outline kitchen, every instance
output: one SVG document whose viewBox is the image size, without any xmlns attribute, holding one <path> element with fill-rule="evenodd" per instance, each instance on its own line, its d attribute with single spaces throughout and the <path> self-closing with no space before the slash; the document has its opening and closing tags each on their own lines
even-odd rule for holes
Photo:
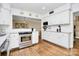
<svg viewBox="0 0 79 59">
<path fill-rule="evenodd" d="M 12 14 L 12 13 L 10 13 L 10 9 L 9 8 L 10 8 L 9 4 L 5 4 L 5 3 L 4 4 L 1 4 L 1 11 L 2 11 L 2 14 L 0 14 L 0 15 L 3 15 L 3 17 L 1 17 L 4 20 L 0 21 L 1 23 L 0 23 L 1 25 L 0 25 L 0 31 L 1 33 L 0 34 L 1 37 L 0 38 L 1 41 L 0 41 L 0 45 L 3 45 L 1 47 L 3 47 L 1 50 L 1 52 L 3 52 L 6 51 L 7 48 L 8 51 L 7 51 L 7 55 L 9 55 L 9 51 L 15 49 L 15 48 L 24 48 L 33 45 L 33 44 L 37 44 L 39 40 L 38 40 L 38 36 L 39 36 L 38 31 L 36 29 L 34 29 L 36 26 L 31 25 L 34 22 L 34 23 L 38 23 L 38 24 L 34 24 L 37 25 L 38 28 L 39 28 L 39 31 L 41 26 L 40 24 L 41 24 L 39 19 L 36 18 L 33 18 L 33 21 L 32 18 L 26 17 L 21 15 L 16 16 L 17 13 L 19 12 L 16 13 L 16 14 Z M 14 19 L 16 20 L 16 19 L 21 19 L 24 20 L 26 18 L 26 19 L 31 19 L 30 21 L 32 21 L 31 24 L 29 24 L 29 26 L 28 26 L 29 28 L 26 29 L 26 27 L 23 27 L 26 26 L 26 24 L 22 22 L 18 23 L 19 24 L 22 23 L 20 27 L 17 28 L 17 27 L 14 27 L 14 22 L 11 21 L 14 21 Z M 9 40 L 8 44 L 3 44 L 6 39 Z M 5 46 L 5 45 L 7 46 L 6 49 L 3 46 Z M 15 12 L 17 10 L 15 9 L 15 11 L 12 11 L 12 12 Z M 15 26 L 19 26 L 15 23 L 16 25 Z M 4 16 L 5 18 L 3 18 Z M 7 20 L 9 20 L 8 22 Z M 2 41 L 2 39 L 4 40 Z M 2 50 L 3 48 L 4 50 Z M 6 7 L 6 6 L 8 6 Z M 5 14 L 7 14 L 5 15 Z M 14 15 L 16 15 L 14 16 Z M 8 17 L 8 16 L 10 16 Z M 13 18 L 11 19 L 11 18 Z M 7 22 L 5 23 L 5 22 Z M 8 33 L 6 34 L 6 33 Z M 18 34 L 18 33 L 20 33 Z M 26 12 L 26 11 L 25 12 Z M 6 13 L 7 12 L 7 13 Z M 22 13 L 22 12 L 21 12 Z M 4 14 L 5 13 L 5 14 Z M 27 13 L 26 13 L 27 14 Z M 6 17 L 5 16 L 6 16 Z M 21 17 L 20 16 L 21 16 Z M 36 19 L 37 19 L 37 20 Z M 6 20 L 6 21 L 5 20 Z M 12 26 L 11 26 L 12 25 Z M 30 26 L 30 27 L 29 26 Z M 26 39 L 27 39 L 27 40 Z"/>
<path fill-rule="evenodd" d="M 3 20 L 0 20 L 0 33 L 1 31 L 0 37 L 1 35 L 0 40 L 0 47 L 1 45 L 4 46 L 3 44 L 5 41 L 6 39 L 6 42 L 9 42 L 5 44 L 7 48 L 4 50 L 7 50 L 7 55 L 10 55 L 10 51 L 16 48 L 20 48 L 22 50 L 21 48 L 30 48 L 28 49 L 32 48 L 28 46 L 38 46 L 39 44 L 38 51 L 39 49 L 40 48 L 42 44 L 40 44 L 44 41 L 47 41 L 45 42 L 49 45 L 51 43 L 53 43 L 50 45 L 56 44 L 56 45 L 66 49 L 67 52 L 68 50 L 71 51 L 65 54 L 64 55 L 69 55 L 72 51 L 73 53 L 72 49 L 73 51 L 73 43 L 74 39 L 73 36 L 74 38 L 73 33 L 74 35 L 73 28 L 73 13 L 79 11 L 78 7 L 79 5 L 79 4 L 61 3 L 57 4 L 56 2 L 56 4 L 50 3 L 46 4 L 42 4 L 42 6 L 45 5 L 48 7 L 46 8 L 50 8 L 45 12 L 44 12 L 45 10 L 46 7 L 41 8 L 44 10 L 44 11 L 42 11 L 40 12 L 39 10 L 39 13 L 31 12 L 30 8 L 29 10 L 30 10 L 29 12 L 27 8 L 26 8 L 27 10 L 28 11 L 24 10 L 24 4 L 16 4 L 18 3 L 11 4 L 7 3 L 6 5 L 6 3 L 2 3 L 1 5 L 0 3 L 0 11 L 1 9 L 0 15 L 3 15 L 2 16 L 2 17 L 0 16 L 0 17 Z M 35 11 L 38 12 L 38 11 L 32 8 L 34 8 L 33 6 L 37 5 L 37 7 L 38 9 L 41 5 L 41 3 L 37 4 L 33 4 L 29 3 L 28 5 L 26 2 L 26 6 L 28 7 L 28 6 Z M 49 46 L 45 45 L 44 48 L 46 48 Z M 53 7 L 53 9 L 49 10 L 49 9 Z M 34 23 L 32 24 L 33 21 L 37 23 Z M 32 20 L 31 23 L 30 20 L 31 20 Z M 19 7 L 16 6 L 21 6 Z M 28 19 L 29 21 L 27 21 Z M 3 38 L 3 42 L 2 40 Z M 63 50 L 62 48 L 61 50 Z M 54 55 L 53 53 L 52 55 Z M 48 5 L 50 6 L 47 6 Z M 52 10 L 54 11 L 51 11 Z M 5 34 L 6 33 L 8 34 Z M 48 43 L 49 41 L 49 44 Z M 50 52 L 50 49 L 49 50 Z M 50 56 L 50 53 L 49 54 Z M 63 55 L 63 52 L 62 54 Z"/>
</svg>

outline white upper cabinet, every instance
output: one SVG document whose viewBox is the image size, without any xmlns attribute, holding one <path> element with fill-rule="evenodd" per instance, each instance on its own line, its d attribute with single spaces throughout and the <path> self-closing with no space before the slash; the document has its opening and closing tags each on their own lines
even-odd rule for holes
<svg viewBox="0 0 79 59">
<path fill-rule="evenodd" d="M 9 11 L 2 8 L 1 12 L 0 13 L 1 16 L 0 19 L 1 17 L 0 24 L 6 25 L 9 25 L 11 16 L 10 17 L 10 12 Z"/>
<path fill-rule="evenodd" d="M 51 15 L 47 18 L 48 20 L 49 25 L 58 25 L 65 24 L 69 24 L 69 22 L 70 18 L 69 20 L 70 15 L 70 11 L 68 10 L 65 11 L 60 13 L 53 14 Z"/>
<path fill-rule="evenodd" d="M 70 10 L 65 10 L 67 11 L 62 12 L 59 14 L 58 15 L 59 23 L 62 24 L 69 24 L 70 16 Z"/>
<path fill-rule="evenodd" d="M 1 4 L 2 8 L 9 10 L 10 10 L 10 4 L 8 3 L 3 3 Z"/>
<path fill-rule="evenodd" d="M 24 17 L 28 17 L 32 18 L 41 19 L 41 18 L 40 14 L 39 14 L 32 12 L 31 12 L 24 10 L 12 8 L 11 11 L 12 15 L 23 16 Z"/>
<path fill-rule="evenodd" d="M 9 8 L 6 7 L 5 9 L 2 3 L 2 6 L 0 8 L 0 24 L 3 25 L 10 25 L 11 16 Z"/>
<path fill-rule="evenodd" d="M 50 15 L 46 17 L 48 18 L 46 20 L 48 21 L 48 25 L 56 25 L 69 24 L 70 22 L 69 23 L 70 19 L 70 14 L 71 10 L 70 12 L 71 7 L 70 4 L 67 4 L 65 5 L 55 9 L 53 14 Z"/>
</svg>

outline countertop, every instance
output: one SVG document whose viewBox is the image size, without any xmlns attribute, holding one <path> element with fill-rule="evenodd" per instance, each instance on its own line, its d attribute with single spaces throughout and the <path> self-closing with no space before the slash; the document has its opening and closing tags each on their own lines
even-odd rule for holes
<svg viewBox="0 0 79 59">
<path fill-rule="evenodd" d="M 59 33 L 70 34 L 72 33 L 70 32 L 62 32 L 50 31 L 44 31 L 46 32 L 50 32 Z"/>
<path fill-rule="evenodd" d="M 22 32 L 32 32 L 32 30 L 30 29 L 12 29 L 10 32 L 10 34 Z"/>
</svg>

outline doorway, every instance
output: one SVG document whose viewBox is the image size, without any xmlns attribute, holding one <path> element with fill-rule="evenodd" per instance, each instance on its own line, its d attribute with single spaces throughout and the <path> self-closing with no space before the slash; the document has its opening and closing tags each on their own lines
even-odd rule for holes
<svg viewBox="0 0 79 59">
<path fill-rule="evenodd" d="M 74 14 L 74 48 L 78 48 L 79 50 L 79 12 L 75 13 Z"/>
</svg>

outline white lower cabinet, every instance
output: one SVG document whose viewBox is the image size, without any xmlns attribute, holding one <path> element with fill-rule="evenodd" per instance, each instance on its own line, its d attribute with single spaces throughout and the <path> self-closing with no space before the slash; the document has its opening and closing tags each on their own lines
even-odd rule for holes
<svg viewBox="0 0 79 59">
<path fill-rule="evenodd" d="M 34 31 L 33 33 L 32 31 L 32 44 L 34 44 L 38 43 L 39 39 L 38 31 Z"/>
<path fill-rule="evenodd" d="M 67 33 L 63 33 L 51 32 L 44 32 L 43 35 L 43 39 L 48 41 L 59 45 L 66 48 L 69 48 L 69 34 Z"/>
<path fill-rule="evenodd" d="M 8 39 L 9 39 L 9 49 L 11 49 L 19 47 L 20 39 L 19 34 L 17 33 L 13 33 L 12 35 L 11 33 Z"/>
</svg>

